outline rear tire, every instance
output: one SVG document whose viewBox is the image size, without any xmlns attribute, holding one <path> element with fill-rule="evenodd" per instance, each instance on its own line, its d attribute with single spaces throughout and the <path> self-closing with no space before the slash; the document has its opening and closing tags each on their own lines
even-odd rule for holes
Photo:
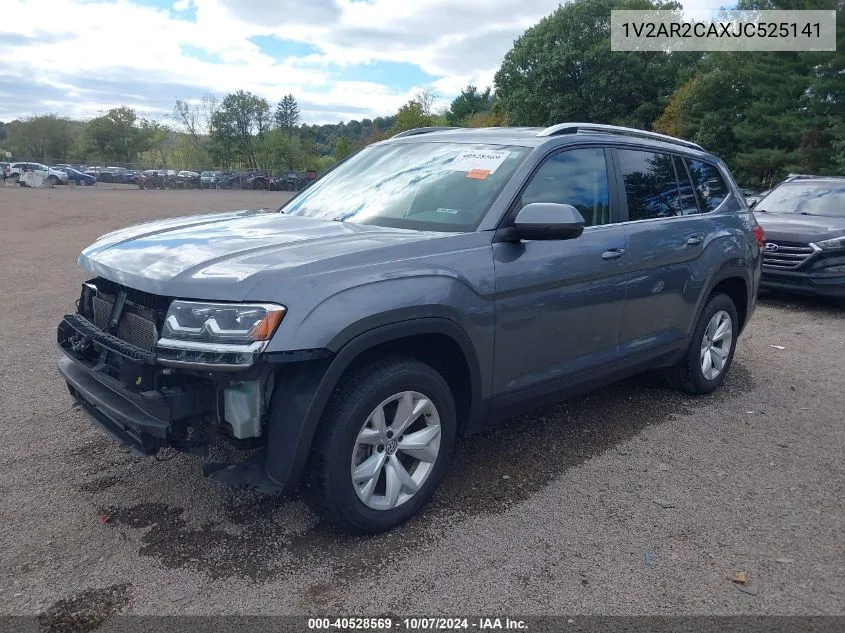
<svg viewBox="0 0 845 633">
<path fill-rule="evenodd" d="M 358 368 L 343 379 L 327 406 L 315 439 L 306 497 L 324 519 L 345 531 L 356 534 L 377 533 L 388 530 L 408 520 L 425 505 L 442 479 L 453 453 L 457 428 L 454 398 L 444 378 L 431 367 L 414 359 L 398 356 L 386 356 Z"/>
<path fill-rule="evenodd" d="M 736 308 L 732 300 L 726 294 L 715 294 L 709 298 L 700 315 L 692 336 L 689 347 L 684 356 L 678 363 L 667 371 L 667 377 L 672 386 L 693 394 L 704 394 L 711 393 L 721 385 L 732 363 L 739 331 L 739 323 Z"/>
</svg>

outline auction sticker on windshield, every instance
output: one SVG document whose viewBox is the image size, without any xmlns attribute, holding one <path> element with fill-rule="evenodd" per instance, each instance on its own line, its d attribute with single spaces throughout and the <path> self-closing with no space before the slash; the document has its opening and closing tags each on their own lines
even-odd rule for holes
<svg viewBox="0 0 845 633">
<path fill-rule="evenodd" d="M 503 163 L 510 153 L 509 151 L 480 150 L 471 150 L 462 152 L 448 165 L 448 169 L 456 171 L 475 172 L 487 172 L 487 175 L 494 173 L 496 169 Z"/>
</svg>

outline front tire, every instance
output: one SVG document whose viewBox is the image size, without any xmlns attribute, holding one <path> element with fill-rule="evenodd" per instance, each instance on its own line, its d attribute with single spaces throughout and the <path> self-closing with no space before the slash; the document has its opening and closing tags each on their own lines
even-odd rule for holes
<svg viewBox="0 0 845 633">
<path fill-rule="evenodd" d="M 674 386 L 693 394 L 704 394 L 711 393 L 721 385 L 732 363 L 739 331 L 739 322 L 736 308 L 731 298 L 724 294 L 715 294 L 709 298 L 702 311 L 693 333 L 689 348 L 680 362 L 669 370 L 669 381 Z"/>
<path fill-rule="evenodd" d="M 444 378 L 431 367 L 412 358 L 388 356 L 358 368 L 344 378 L 326 408 L 315 441 L 315 451 L 310 471 L 308 496 L 320 515 L 344 531 L 359 534 L 384 532 L 408 520 L 426 504 L 443 477 L 454 449 L 457 426 L 454 398 Z"/>
</svg>

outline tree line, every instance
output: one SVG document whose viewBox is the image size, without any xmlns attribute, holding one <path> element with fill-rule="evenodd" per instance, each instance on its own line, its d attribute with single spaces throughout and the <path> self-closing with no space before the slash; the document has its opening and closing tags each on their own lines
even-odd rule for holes
<svg viewBox="0 0 845 633">
<path fill-rule="evenodd" d="M 828 174 L 845 173 L 845 0 L 739 0 L 740 9 L 837 9 L 837 52 L 758 53 L 612 52 L 610 45 L 610 12 L 614 9 L 679 9 L 681 4 L 659 0 L 572 0 L 523 33 L 506 55 L 491 87 L 467 86 L 446 108 L 436 108 L 437 96 L 432 90 L 422 90 L 390 116 L 320 125 L 303 124 L 297 99 L 289 93 L 273 106 L 264 98 L 241 89 L 219 99 L 210 95 L 194 100 L 177 100 L 167 122 L 139 118 L 131 108 L 116 108 L 86 123 L 48 115 L 0 125 L 0 145 L 34 160 L 114 161 L 196 168 L 324 169 L 360 148 L 410 128 L 432 126 L 483 127 L 505 125 L 545 126 L 564 121 L 607 123 L 654 130 L 695 141 L 726 161 L 742 184 L 767 186 L 789 172 Z"/>
</svg>

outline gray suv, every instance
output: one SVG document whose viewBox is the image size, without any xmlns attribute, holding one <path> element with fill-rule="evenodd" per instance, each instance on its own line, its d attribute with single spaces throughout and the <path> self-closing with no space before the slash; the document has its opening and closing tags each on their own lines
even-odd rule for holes
<svg viewBox="0 0 845 633">
<path fill-rule="evenodd" d="M 348 158 L 275 212 L 249 210 L 152 222 L 106 234 L 82 252 L 78 263 L 94 277 L 83 284 L 76 313 L 65 316 L 58 327 L 59 369 L 76 401 L 114 437 L 149 455 L 166 446 L 201 454 L 219 437 L 255 451 L 242 463 L 205 465 L 206 474 L 228 483 L 283 493 L 301 489 L 325 518 L 351 533 L 379 532 L 406 521 L 426 503 L 445 473 L 458 435 L 474 433 L 517 412 L 649 369 L 662 369 L 676 386 L 699 395 L 718 388 L 730 366 L 738 337 L 754 309 L 760 276 L 763 234 L 724 164 L 691 142 L 633 129 L 573 123 L 546 128 L 415 129 L 368 147 Z"/>
</svg>

